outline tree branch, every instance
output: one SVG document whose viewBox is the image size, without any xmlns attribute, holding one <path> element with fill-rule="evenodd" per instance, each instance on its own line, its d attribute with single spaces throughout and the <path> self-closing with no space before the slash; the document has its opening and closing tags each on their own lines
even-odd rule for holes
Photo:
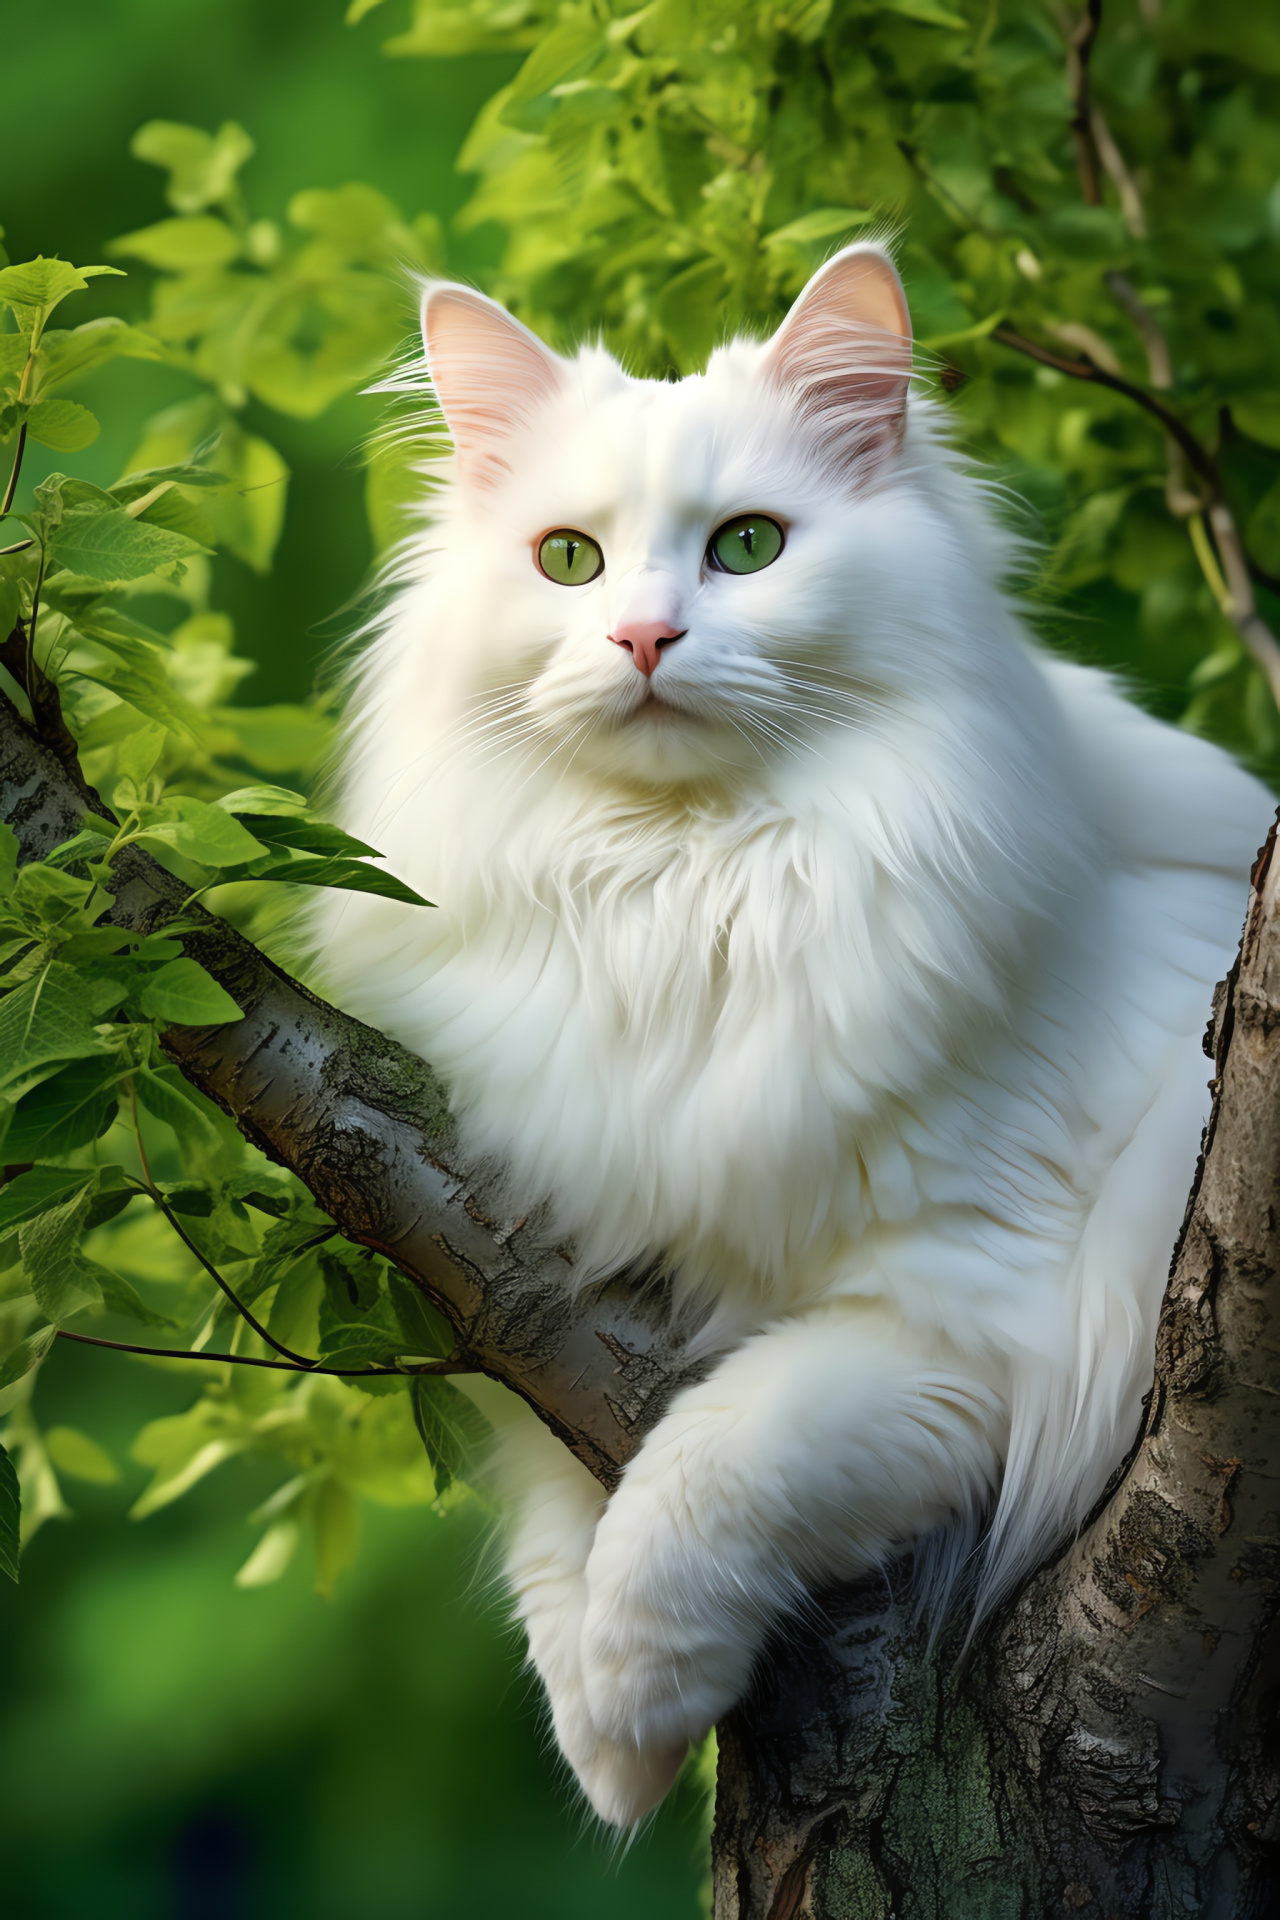
<svg viewBox="0 0 1280 1920">
<path fill-rule="evenodd" d="M 672 1322 L 666 1287 L 626 1277 L 575 1292 L 572 1252 L 553 1243 L 544 1218 L 512 1204 L 499 1169 L 470 1162 L 459 1147 L 443 1086 L 430 1067 L 384 1036 L 330 1007 L 281 972 L 227 924 L 185 904 L 188 889 L 139 849 L 130 846 L 116 860 L 117 890 L 109 921 L 146 935 L 178 917 L 201 920 L 201 932 L 183 936 L 183 945 L 232 994 L 246 1018 L 222 1028 L 171 1028 L 161 1044 L 186 1078 L 230 1114 L 247 1138 L 299 1177 L 347 1236 L 386 1255 L 431 1299 L 455 1329 L 458 1362 L 501 1381 L 518 1393 L 606 1486 L 611 1486 L 672 1393 L 704 1370 L 691 1324 Z M 87 805 L 103 811 L 0 694 L 0 815 L 16 829 L 23 859 L 41 858 L 76 831 Z"/>
</svg>

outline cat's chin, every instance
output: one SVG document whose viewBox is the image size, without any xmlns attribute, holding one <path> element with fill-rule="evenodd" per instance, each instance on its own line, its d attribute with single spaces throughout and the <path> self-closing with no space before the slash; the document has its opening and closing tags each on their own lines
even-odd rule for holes
<svg viewBox="0 0 1280 1920">
<path fill-rule="evenodd" d="M 594 733 L 577 762 L 601 777 L 649 786 L 669 786 L 740 781 L 743 775 L 760 768 L 760 753 L 733 728 L 693 714 L 651 697 L 624 718 Z"/>
</svg>

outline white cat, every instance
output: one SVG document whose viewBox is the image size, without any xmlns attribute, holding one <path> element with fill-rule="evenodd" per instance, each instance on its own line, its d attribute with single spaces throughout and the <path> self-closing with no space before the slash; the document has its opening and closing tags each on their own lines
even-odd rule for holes
<svg viewBox="0 0 1280 1920">
<path fill-rule="evenodd" d="M 526 1413 L 510 1475 L 522 1487 L 507 1567 L 563 1750 L 603 1819 L 630 1823 L 662 1797 L 687 1747 L 742 1695 L 766 1633 L 810 1586 L 857 1575 L 918 1540 L 937 1606 L 987 1518 L 977 1603 L 989 1604 L 1079 1520 L 1130 1442 L 1151 1371 L 1154 1322 L 1208 1102 L 1201 1042 L 1213 983 L 1230 964 L 1269 798 L 1220 751 L 1141 714 L 1102 675 L 1040 653 L 999 586 L 1012 554 L 981 489 L 947 449 L 937 410 L 909 393 L 910 325 L 899 278 L 882 250 L 858 245 L 829 261 L 769 343 L 734 342 L 679 384 L 632 379 L 600 348 L 563 361 L 490 300 L 458 285 L 429 287 L 423 309 L 427 365 L 456 450 L 356 681 L 342 818 L 440 908 L 434 914 L 350 895 L 325 907 L 324 959 L 339 996 L 444 1071 L 472 1144 L 504 1158 L 522 1197 L 549 1196 L 588 1276 L 665 1254 L 687 1294 L 713 1298 L 720 1359 L 651 1432 L 612 1498 Z"/>
</svg>

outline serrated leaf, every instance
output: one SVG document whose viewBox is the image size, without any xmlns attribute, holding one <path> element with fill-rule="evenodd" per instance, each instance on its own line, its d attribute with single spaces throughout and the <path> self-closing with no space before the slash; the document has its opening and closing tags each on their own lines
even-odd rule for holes
<svg viewBox="0 0 1280 1920">
<path fill-rule="evenodd" d="M 145 1302 L 129 1282 L 111 1271 L 91 1263 L 102 1297 L 102 1303 L 108 1311 L 154 1328 L 173 1329 L 176 1323 L 169 1317 L 154 1310 Z"/>
<path fill-rule="evenodd" d="M 226 1024 L 243 1019 L 243 1013 L 229 994 L 200 964 L 186 955 L 165 964 L 146 983 L 138 997 L 141 1010 L 150 1018 L 170 1024 L 198 1027 Z"/>
<path fill-rule="evenodd" d="M 99 422 L 89 409 L 68 399 L 52 398 L 39 401 L 28 411 L 27 422 L 29 435 L 44 446 L 57 451 L 77 451 L 89 445 L 98 437 L 100 430 Z"/>
<path fill-rule="evenodd" d="M 50 542 L 51 553 L 59 565 L 80 576 L 112 583 L 138 580 L 159 569 L 209 550 L 182 533 L 147 525 L 113 504 L 110 511 L 75 510 L 65 513 Z"/>
<path fill-rule="evenodd" d="M 43 1212 L 20 1227 L 19 1236 L 25 1274 L 33 1296 L 50 1321 L 55 1324 L 102 1300 L 98 1269 L 81 1254 L 79 1246 L 88 1200 L 88 1193 L 81 1193 Z"/>
<path fill-rule="evenodd" d="M 138 1096 L 145 1109 L 172 1129 L 184 1154 L 194 1153 L 207 1154 L 215 1152 L 221 1144 L 221 1137 L 214 1119 L 193 1089 L 189 1089 L 174 1069 L 158 1070 L 144 1067 L 138 1074 L 136 1081 Z"/>
<path fill-rule="evenodd" d="M 433 1308 L 417 1286 L 393 1270 L 388 1276 L 388 1288 L 401 1330 L 403 1343 L 398 1351 L 408 1354 L 443 1358 L 450 1350 L 450 1331 L 442 1316 Z"/>
<path fill-rule="evenodd" d="M 35 1166 L 5 1183 L 0 1189 L 0 1235 L 7 1234 L 26 1221 L 87 1189 L 96 1177 L 92 1171 Z"/>
<path fill-rule="evenodd" d="M 54 1062 L 83 1058 L 105 1050 L 103 1038 L 94 1032 L 94 1024 L 124 999 L 124 988 L 119 983 L 86 977 L 55 960 L 43 973 L 7 995 L 0 1004 L 0 1087 L 15 1089 L 36 1069 Z"/>
<path fill-rule="evenodd" d="M 477 1407 L 446 1379 L 428 1376 L 419 1376 L 413 1379 L 412 1400 L 415 1421 L 435 1474 L 438 1494 L 442 1494 L 455 1479 L 465 1479 L 492 1431 L 490 1424 Z"/>
<path fill-rule="evenodd" d="M 16 1344 L 0 1362 L 0 1391 L 14 1384 L 42 1362 L 56 1337 L 56 1328 L 52 1325 L 46 1325 Z"/>
<path fill-rule="evenodd" d="M 17 1473 L 7 1451 L 0 1445 L 0 1571 L 16 1583 L 19 1579 L 19 1548 L 21 1500 Z"/>
<path fill-rule="evenodd" d="M 10 1162 L 36 1161 L 66 1154 L 101 1137 L 117 1114 L 117 1088 L 130 1069 L 118 1054 L 77 1060 L 27 1093 L 17 1105 L 5 1143 L 5 1153 Z M 3 1198 L 0 1194 L 0 1219 L 3 1215 Z"/>
<path fill-rule="evenodd" d="M 69 294 L 85 288 L 90 278 L 105 274 L 120 274 L 121 270 L 103 266 L 78 269 L 65 261 L 39 256 L 33 260 L 0 269 L 0 302 L 9 306 L 20 315 L 27 311 L 49 310 Z"/>
</svg>

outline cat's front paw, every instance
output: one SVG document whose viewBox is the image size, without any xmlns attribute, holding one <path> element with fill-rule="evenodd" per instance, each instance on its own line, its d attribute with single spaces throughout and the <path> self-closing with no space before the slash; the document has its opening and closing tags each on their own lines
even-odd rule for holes
<svg viewBox="0 0 1280 1920">
<path fill-rule="evenodd" d="M 640 1747 L 631 1741 L 617 1741 L 602 1733 L 581 1703 L 568 1710 L 563 1703 L 553 1714 L 557 1741 L 594 1811 L 601 1820 L 618 1827 L 629 1827 L 658 1805 L 675 1781 L 687 1753 L 685 1741 L 657 1747 Z"/>
<path fill-rule="evenodd" d="M 587 1567 L 588 1599 L 581 1642 L 582 1680 L 587 1708 L 595 1725 L 614 1743 L 661 1751 L 698 1741 L 741 1696 L 749 1680 L 756 1644 L 717 1602 L 713 1587 L 715 1572 L 690 1551 L 661 1510 L 645 1518 L 633 1500 L 609 1511 L 601 1523 Z"/>
</svg>

